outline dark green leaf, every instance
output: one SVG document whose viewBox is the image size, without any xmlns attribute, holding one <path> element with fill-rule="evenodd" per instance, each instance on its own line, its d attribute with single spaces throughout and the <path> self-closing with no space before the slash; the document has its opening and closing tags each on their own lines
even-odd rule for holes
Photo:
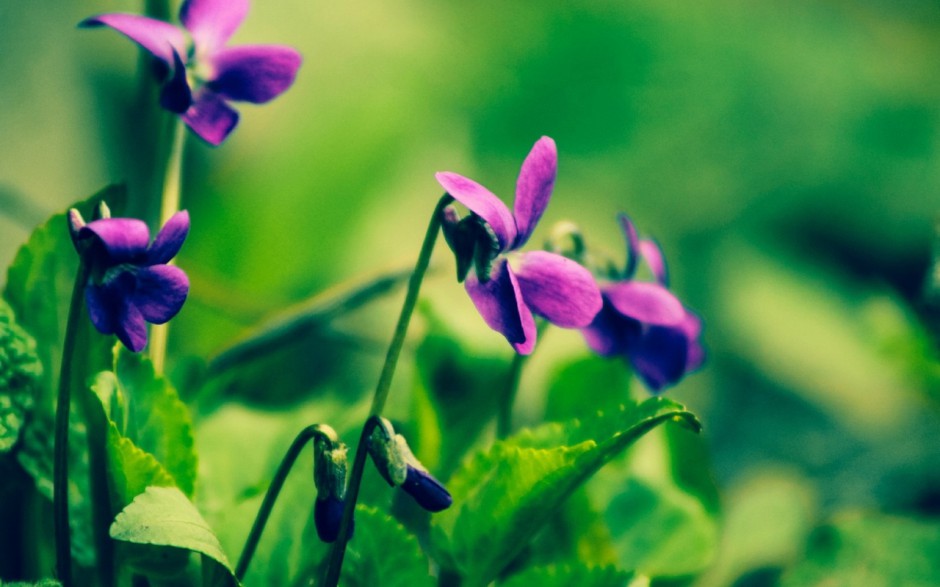
<svg viewBox="0 0 940 587">
<path fill-rule="evenodd" d="M 115 519 L 109 532 L 113 539 L 140 545 L 152 545 L 158 547 L 172 547 L 202 554 L 229 571 L 230 584 L 236 584 L 229 562 L 212 530 L 186 496 L 177 487 L 148 487 L 145 492 L 137 496 Z M 163 550 L 158 548 L 153 552 L 158 555 Z"/>
<path fill-rule="evenodd" d="M 404 527 L 387 515 L 372 507 L 358 506 L 356 512 L 356 524 L 354 540 L 350 542 L 344 565 L 341 584 L 345 587 L 370 587 L 378 585 L 385 587 L 431 587 L 435 584 L 428 573 L 428 562 L 415 537 L 406 531 Z"/>
<path fill-rule="evenodd" d="M 583 423 L 576 421 L 566 426 L 548 425 L 495 444 L 490 450 L 475 455 L 447 484 L 454 497 L 454 507 L 432 518 L 432 536 L 435 549 L 446 565 L 466 575 L 468 585 L 484 585 L 493 579 L 521 550 L 570 495 L 604 465 L 653 428 L 668 421 L 675 421 L 697 430 L 700 426 L 694 416 L 677 403 L 661 398 L 652 398 L 641 404 Z"/>
<path fill-rule="evenodd" d="M 4 300 L 0 299 L 0 454 L 9 451 L 18 440 L 26 415 L 32 407 L 42 368 L 36 353 L 35 342 L 16 322 L 12 310 Z"/>
<path fill-rule="evenodd" d="M 515 575 L 507 581 L 499 583 L 500 587 L 568 587 L 572 586 L 585 587 L 625 587 L 631 584 L 634 574 L 611 567 L 565 566 L 536 567 Z"/>
<path fill-rule="evenodd" d="M 0 580 L 0 587 L 61 587 L 61 583 L 53 579 L 43 579 L 36 583 L 16 582 L 11 583 Z"/>
</svg>

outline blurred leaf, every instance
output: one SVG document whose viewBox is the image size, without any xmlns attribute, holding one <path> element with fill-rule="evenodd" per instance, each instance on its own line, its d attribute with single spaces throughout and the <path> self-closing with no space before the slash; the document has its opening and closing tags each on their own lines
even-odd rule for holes
<svg viewBox="0 0 940 587">
<path fill-rule="evenodd" d="M 547 392 L 545 421 L 565 421 L 570 419 L 587 417 L 597 412 L 606 412 L 630 401 L 630 369 L 626 362 L 619 360 L 611 360 L 593 356 L 576 359 L 562 366 L 554 376 Z M 603 393 L 598 392 L 598 381 L 604 381 Z M 584 398 L 591 398 L 588 403 Z"/>
<path fill-rule="evenodd" d="M 0 587 L 61 587 L 61 583 L 53 579 L 43 579 L 36 583 L 28 582 L 15 582 L 11 583 L 0 580 Z"/>
<path fill-rule="evenodd" d="M 542 587 L 569 587 L 575 585 L 579 587 L 624 587 L 629 585 L 635 574 L 612 567 L 563 566 L 534 567 L 499 583 L 500 587 L 529 587 L 535 585 Z"/>
<path fill-rule="evenodd" d="M 442 564 L 464 573 L 469 585 L 484 585 L 497 576 L 572 493 L 609 461 L 645 434 L 662 423 L 673 421 L 697 430 L 700 426 L 694 416 L 680 405 L 664 398 L 652 398 L 641 404 L 583 423 L 575 421 L 566 426 L 547 425 L 497 443 L 488 451 L 477 454 L 460 469 L 448 483 L 455 506 L 432 519 L 432 540 Z"/>
<path fill-rule="evenodd" d="M 9 451 L 17 441 L 26 416 L 33 404 L 35 391 L 42 373 L 42 366 L 38 359 L 34 340 L 16 323 L 12 310 L 4 300 L 0 299 L 0 454 Z"/>
<path fill-rule="evenodd" d="M 428 573 L 428 562 L 415 537 L 406 531 L 404 527 L 390 517 L 374 508 L 359 505 L 356 511 L 356 524 L 354 540 L 350 542 L 344 565 L 341 584 L 346 587 L 369 587 L 379 585 L 386 587 L 432 587 L 435 583 Z"/>
<path fill-rule="evenodd" d="M 841 586 L 889 587 L 900 585 L 907 587 L 926 587 L 940 584 L 940 525 L 935 519 L 927 521 L 871 514 L 861 514 L 842 518 L 813 532 L 810 539 L 805 560 L 786 572 L 781 581 L 782 587 Z"/>
<path fill-rule="evenodd" d="M 149 359 L 128 351 L 121 346 L 115 346 L 115 372 L 122 391 L 122 396 L 129 405 L 128 429 L 126 434 L 138 447 L 153 455 L 172 477 L 177 485 L 190 498 L 194 493 L 197 470 L 197 460 L 192 420 L 187 407 L 179 398 L 175 389 L 166 377 L 156 374 Z"/>
<path fill-rule="evenodd" d="M 165 546 L 192 551 L 204 555 L 227 570 L 231 586 L 237 584 L 229 562 L 216 537 L 194 506 L 178 488 L 148 487 L 145 492 L 137 496 L 115 519 L 111 527 L 110 534 L 113 539 L 141 545 Z M 157 548 L 153 552 L 162 558 L 161 549 Z"/>
</svg>

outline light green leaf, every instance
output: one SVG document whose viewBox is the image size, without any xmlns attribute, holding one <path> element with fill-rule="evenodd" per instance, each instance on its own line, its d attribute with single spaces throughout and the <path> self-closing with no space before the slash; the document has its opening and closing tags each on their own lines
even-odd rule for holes
<svg viewBox="0 0 940 587">
<path fill-rule="evenodd" d="M 359 505 L 356 511 L 356 523 L 354 539 L 350 542 L 344 564 L 341 586 L 347 587 L 371 587 L 379 584 L 385 587 L 432 587 L 435 583 L 428 573 L 428 562 L 415 537 L 389 516 L 373 508 Z"/>
<path fill-rule="evenodd" d="M 173 478 L 153 455 L 139 448 L 130 440 L 119 433 L 114 423 L 110 423 L 107 442 L 107 455 L 112 487 L 119 504 L 123 507 L 132 502 L 134 498 L 144 492 L 148 486 L 174 487 L 175 483 Z"/>
<path fill-rule="evenodd" d="M 197 472 L 197 459 L 192 421 L 187 407 L 180 399 L 174 387 L 164 376 L 156 374 L 149 359 L 138 354 L 132 353 L 118 345 L 115 349 L 115 372 L 121 389 L 119 405 L 127 402 L 127 430 L 122 434 L 133 440 L 134 444 L 154 457 L 172 477 L 177 485 L 187 496 L 193 497 Z"/>
<path fill-rule="evenodd" d="M 552 566 L 531 568 L 512 577 L 507 581 L 499 583 L 500 587 L 569 587 L 573 585 L 580 587 L 625 587 L 630 584 L 635 574 L 612 567 L 562 566 Z"/>
<path fill-rule="evenodd" d="M 638 405 L 583 423 L 575 421 L 566 426 L 547 425 L 495 444 L 490 450 L 477 454 L 461 468 L 447 484 L 454 498 L 454 507 L 432 518 L 432 542 L 443 564 L 466 575 L 468 585 L 485 585 L 497 576 L 572 493 L 608 462 L 649 431 L 665 422 L 674 421 L 697 430 L 700 426 L 694 416 L 679 404 L 663 398 L 652 398 Z"/>
<path fill-rule="evenodd" d="M 934 520 L 926 521 L 873 514 L 845 516 L 815 531 L 811 536 L 806 559 L 784 574 L 781 581 L 783 587 L 810 587 L 815 586 L 838 587 L 890 587 L 902 585 L 906 587 L 928 587 L 940 584 L 940 523 Z"/>
<path fill-rule="evenodd" d="M 148 487 L 145 492 L 137 496 L 115 519 L 110 529 L 110 536 L 116 540 L 141 545 L 151 545 L 159 547 L 172 547 L 202 554 L 226 569 L 230 577 L 230 584 L 237 585 L 230 564 L 217 538 L 194 506 L 177 487 Z"/>
<path fill-rule="evenodd" d="M 42 366 L 38 360 L 34 341 L 16 322 L 12 310 L 6 302 L 0 299 L 0 454 L 9 451 L 18 440 L 26 415 L 32 407 L 37 386 L 42 373 Z"/>
</svg>

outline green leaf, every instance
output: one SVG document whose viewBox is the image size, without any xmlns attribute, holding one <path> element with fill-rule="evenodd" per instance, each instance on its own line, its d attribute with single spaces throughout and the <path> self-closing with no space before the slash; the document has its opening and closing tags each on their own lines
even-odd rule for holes
<svg viewBox="0 0 940 587">
<path fill-rule="evenodd" d="M 116 346 L 114 367 L 124 400 L 129 405 L 127 429 L 123 434 L 134 441 L 135 445 L 153 456 L 173 478 L 177 486 L 190 498 L 194 493 L 197 470 L 197 458 L 192 420 L 187 407 L 180 399 L 175 389 L 166 377 L 156 374 L 149 359 L 128 351 L 121 346 Z"/>
<path fill-rule="evenodd" d="M 940 584 L 940 524 L 935 520 L 926 521 L 874 514 L 856 514 L 842 517 L 831 524 L 817 529 L 810 538 L 806 559 L 784 574 L 781 583 L 783 587 L 824 585 L 833 587 L 863 585 L 867 587 L 886 587 L 900 585 L 907 587 L 926 587 Z"/>
<path fill-rule="evenodd" d="M 44 367 L 40 390 L 40 404 L 51 412 L 55 400 L 62 347 L 72 291 L 78 266 L 78 256 L 74 249 L 68 227 L 67 214 L 63 212 L 55 215 L 36 229 L 18 252 L 9 268 L 3 296 L 13 309 L 21 326 L 35 338 L 40 362 Z M 75 206 L 87 220 L 91 218 L 100 201 L 106 200 L 113 210 L 121 210 L 126 198 L 124 186 L 110 186 Z M 110 345 L 108 337 L 96 337 L 101 339 L 95 348 L 86 348 L 90 353 L 101 349 L 101 344 Z M 78 373 L 80 383 L 89 373 Z"/>
<path fill-rule="evenodd" d="M 700 426 L 696 418 L 681 405 L 663 398 L 652 398 L 642 403 L 583 423 L 575 421 L 567 425 L 547 425 L 495 444 L 490 450 L 477 454 L 462 467 L 447 484 L 454 498 L 454 507 L 432 518 L 433 544 L 444 565 L 465 574 L 468 585 L 484 585 L 495 578 L 574 491 L 608 462 L 645 434 L 664 422 L 674 421 L 698 431 Z"/>
<path fill-rule="evenodd" d="M 631 584 L 634 574 L 610 566 L 604 567 L 571 566 L 567 565 L 562 566 L 555 565 L 551 566 L 531 568 L 512 577 L 507 581 L 499 583 L 500 587 L 528 587 L 536 585 L 540 587 L 569 587 L 573 585 L 580 587 L 624 587 Z"/>
<path fill-rule="evenodd" d="M 229 562 L 217 538 L 194 506 L 177 487 L 148 487 L 145 492 L 137 496 L 115 519 L 110 530 L 111 537 L 116 540 L 141 545 L 149 545 L 187 550 L 204 555 L 228 571 L 230 585 L 237 585 Z M 159 548 L 153 552 L 161 553 Z"/>
<path fill-rule="evenodd" d="M 586 409 L 605 412 L 617 408 L 620 404 L 630 401 L 630 369 L 624 361 L 607 359 L 595 356 L 579 358 L 562 366 L 552 378 L 546 396 L 545 421 L 565 421 L 586 416 Z M 597 381 L 603 381 L 605 393 L 597 393 Z M 586 397 L 592 398 L 590 402 L 584 402 Z"/>
<path fill-rule="evenodd" d="M 61 583 L 53 579 L 43 579 L 36 583 L 16 582 L 11 583 L 0 580 L 0 587 L 61 587 Z"/>
<path fill-rule="evenodd" d="M 131 503 L 134 498 L 144 492 L 148 486 L 176 487 L 174 479 L 158 461 L 154 456 L 138 447 L 130 440 L 119 433 L 114 423 L 110 423 L 107 442 L 107 453 L 111 486 L 121 507 Z"/>
<path fill-rule="evenodd" d="M 386 587 L 432 587 L 435 583 L 428 573 L 428 562 L 415 537 L 391 517 L 373 508 L 359 505 L 356 511 L 356 523 L 354 539 L 349 543 L 348 552 L 345 559 L 341 584 L 345 587 L 368 587 L 379 585 Z"/>
<path fill-rule="evenodd" d="M 36 353 L 35 342 L 16 322 L 11 307 L 0 298 L 0 454 L 9 451 L 18 440 L 27 414 L 31 409 L 42 372 L 42 367 Z"/>
</svg>

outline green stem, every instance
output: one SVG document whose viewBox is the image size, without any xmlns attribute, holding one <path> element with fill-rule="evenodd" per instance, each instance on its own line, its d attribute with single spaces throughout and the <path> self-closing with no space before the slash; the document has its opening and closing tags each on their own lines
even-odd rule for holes
<svg viewBox="0 0 940 587">
<path fill-rule="evenodd" d="M 410 280 L 405 300 L 391 341 L 386 356 L 385 363 L 375 390 L 369 416 L 379 416 L 383 410 L 388 396 L 391 383 L 418 296 L 423 279 L 429 264 L 440 228 L 444 208 L 454 200 L 450 195 L 444 194 L 436 205 L 425 236 L 420 253 Z M 337 587 L 354 514 L 366 458 L 366 433 L 369 426 L 365 425 L 357 448 L 347 491 L 343 516 L 338 537 L 331 551 L 324 586 L 329 587 Z"/>
<path fill-rule="evenodd" d="M 167 134 L 169 145 L 165 165 L 159 222 L 157 226 L 162 227 L 164 223 L 180 209 L 180 189 L 183 152 L 185 141 L 185 129 L 181 119 L 177 116 L 172 116 L 170 120 Z M 168 332 L 168 324 L 154 325 L 151 330 L 149 355 L 156 373 L 163 373 L 165 361 Z"/>
<path fill-rule="evenodd" d="M 89 273 L 89 267 L 85 262 L 80 260 L 71 298 L 63 347 L 55 421 L 55 434 L 53 476 L 53 504 L 56 550 L 56 566 L 58 579 L 64 587 L 72 587 L 71 565 L 71 542 L 69 522 L 68 485 L 69 434 L 69 421 L 71 401 L 71 382 L 76 338 L 82 313 L 83 293 Z"/>
<path fill-rule="evenodd" d="M 507 378 L 508 382 L 506 393 L 503 394 L 498 415 L 497 426 L 497 437 L 501 439 L 506 438 L 512 432 L 512 413 L 515 400 L 517 394 L 523 366 L 529 356 L 516 353 L 513 358 Z"/>
<path fill-rule="evenodd" d="M 305 445 L 310 441 L 318 437 L 326 440 L 331 447 L 336 440 L 323 431 L 321 425 L 317 424 L 307 427 L 299 433 L 289 448 L 277 470 L 260 507 L 235 569 L 235 575 L 239 582 L 242 581 L 259 542 L 263 531 L 278 496 L 289 473 Z"/>
</svg>

